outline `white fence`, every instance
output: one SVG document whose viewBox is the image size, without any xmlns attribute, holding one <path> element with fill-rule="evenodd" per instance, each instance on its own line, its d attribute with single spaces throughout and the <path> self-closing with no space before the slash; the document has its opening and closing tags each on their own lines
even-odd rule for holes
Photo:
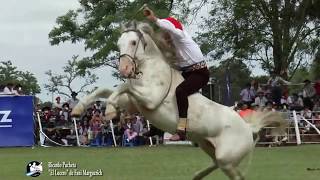
<svg viewBox="0 0 320 180">
<path fill-rule="evenodd" d="M 45 146 L 45 141 L 47 141 L 57 146 L 69 146 L 67 142 L 67 140 L 63 141 L 63 138 L 62 141 L 67 144 L 61 144 L 51 139 L 45 134 L 43 130 L 41 121 L 39 113 L 37 111 L 36 116 L 36 120 L 38 124 L 39 130 L 40 145 L 46 147 L 50 147 L 46 145 Z M 78 133 L 77 124 L 77 120 L 76 118 L 72 118 L 73 124 L 73 126 L 72 130 L 76 130 L 73 132 L 75 132 L 76 142 L 77 146 L 82 146 L 80 142 L 79 131 Z M 113 120 L 109 120 L 109 124 L 111 131 L 113 143 L 113 146 L 116 147 L 118 146 L 116 139 L 116 137 L 114 131 L 114 125 L 112 121 Z M 157 137 L 154 137 L 156 141 L 156 144 L 153 143 L 153 141 L 152 137 L 149 137 L 149 147 L 160 144 L 159 143 L 159 137 L 155 136 Z M 151 126 L 148 120 L 147 121 L 147 130 L 150 131 L 150 126 Z"/>
<path fill-rule="evenodd" d="M 320 112 L 309 112 L 310 117 L 305 117 L 303 111 L 286 111 L 288 112 L 283 112 L 283 116 L 288 120 L 289 124 L 287 128 L 287 132 L 286 136 L 280 137 L 275 137 L 271 135 L 270 130 L 275 127 L 269 127 L 263 128 L 260 134 L 261 140 L 257 143 L 261 145 L 266 144 L 267 144 L 271 145 L 276 143 L 277 144 L 285 143 L 290 144 L 298 144 L 296 145 L 305 144 L 309 144 L 320 143 L 320 116 L 318 115 Z"/>
<path fill-rule="evenodd" d="M 259 135 L 261 140 L 257 143 L 261 145 L 283 144 L 283 143 L 296 145 L 305 144 L 320 143 L 320 112 L 311 112 L 308 114 L 312 114 L 311 118 L 304 117 L 303 112 L 287 111 L 288 112 L 283 112 L 283 116 L 289 121 L 288 126 L 286 130 L 286 136 L 280 137 L 276 137 L 271 134 L 271 129 L 275 127 L 266 127 L 261 130 Z M 64 146 L 66 145 L 59 144 L 55 142 L 50 139 L 43 133 L 40 118 L 38 113 L 37 118 L 39 125 L 40 137 L 41 145 L 43 145 L 45 139 L 50 141 L 57 145 Z M 114 146 L 118 146 L 117 145 L 113 129 L 113 124 L 110 120 L 110 127 L 111 127 Z M 164 137 L 164 144 L 175 144 L 178 142 L 165 141 L 167 138 Z M 76 135 L 77 145 L 80 146 L 79 137 L 77 130 Z M 77 120 L 73 119 L 74 127 L 76 127 L 76 121 Z M 191 144 L 191 142 L 181 142 L 179 143 L 186 144 Z M 153 145 L 151 137 L 150 140 L 150 146 Z M 150 128 L 149 121 L 148 123 L 148 130 Z M 318 117 L 314 115 L 318 113 Z"/>
</svg>

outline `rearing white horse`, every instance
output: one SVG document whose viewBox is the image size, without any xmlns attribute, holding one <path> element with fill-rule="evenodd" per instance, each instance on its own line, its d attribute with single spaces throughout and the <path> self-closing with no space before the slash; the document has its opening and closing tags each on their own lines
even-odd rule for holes
<svg viewBox="0 0 320 180">
<path fill-rule="evenodd" d="M 171 133 L 175 133 L 178 120 L 178 113 L 175 95 L 175 88 L 182 82 L 183 78 L 178 71 L 170 67 L 163 54 L 152 39 L 153 30 L 148 24 L 140 23 L 129 23 L 118 40 L 118 44 L 120 51 L 120 60 L 119 71 L 123 76 L 128 78 L 127 82 L 119 86 L 117 90 L 113 92 L 107 89 L 99 89 L 79 102 L 72 112 L 73 115 L 79 114 L 83 112 L 84 108 L 98 97 L 108 97 L 106 114 L 108 118 L 112 118 L 115 114 L 115 107 L 123 107 L 136 109 L 157 127 L 163 130 Z M 240 162 L 254 147 L 253 133 L 257 133 L 261 128 L 272 123 L 284 124 L 284 120 L 277 114 L 273 112 L 258 112 L 252 115 L 248 120 L 250 124 L 245 122 L 235 111 L 228 107 L 214 102 L 210 100 L 198 93 L 188 96 L 189 100 L 188 119 L 187 137 L 191 140 L 198 143 L 201 148 L 212 158 L 212 164 L 208 167 L 196 173 L 193 179 L 201 179 L 219 167 L 231 180 L 243 180 L 244 178 L 237 167 Z"/>
</svg>

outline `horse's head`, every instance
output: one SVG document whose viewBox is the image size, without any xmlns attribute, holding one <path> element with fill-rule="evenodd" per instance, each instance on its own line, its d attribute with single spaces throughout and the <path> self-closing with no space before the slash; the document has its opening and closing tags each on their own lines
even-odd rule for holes
<svg viewBox="0 0 320 180">
<path fill-rule="evenodd" d="M 141 62 L 141 57 L 144 53 L 148 44 L 146 39 L 145 34 L 151 34 L 153 31 L 149 24 L 142 23 L 130 22 L 123 26 L 123 31 L 117 43 L 120 51 L 119 66 L 119 70 L 121 75 L 126 78 L 134 78 L 135 76 L 138 72 L 137 68 Z"/>
</svg>

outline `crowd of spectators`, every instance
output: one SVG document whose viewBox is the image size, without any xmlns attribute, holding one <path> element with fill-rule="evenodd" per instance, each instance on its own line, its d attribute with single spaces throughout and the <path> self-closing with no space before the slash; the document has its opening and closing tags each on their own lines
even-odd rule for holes
<svg viewBox="0 0 320 180">
<path fill-rule="evenodd" d="M 240 95 L 240 104 L 245 104 L 249 107 L 256 107 L 263 108 L 271 104 L 274 109 L 279 110 L 286 109 L 300 111 L 306 109 L 313 111 L 320 111 L 319 103 L 320 95 L 320 80 L 313 83 L 307 79 L 301 84 L 293 84 L 289 82 L 284 80 L 280 77 L 276 76 L 272 76 L 266 84 L 260 84 L 254 81 L 247 83 L 245 87 L 241 90 Z M 296 86 L 298 85 L 303 86 L 299 92 L 295 92 L 290 94 L 289 89 L 290 86 Z"/>
<path fill-rule="evenodd" d="M 0 95 L 22 95 L 24 94 L 22 88 L 23 87 L 19 84 L 8 83 L 5 85 L 0 84 Z"/>
<path fill-rule="evenodd" d="M 300 92 L 289 93 L 290 86 L 297 86 L 277 76 L 272 75 L 266 84 L 260 84 L 254 81 L 245 85 L 240 94 L 240 100 L 237 107 L 239 114 L 243 117 L 257 109 L 261 109 L 273 111 L 284 111 L 288 112 L 294 110 L 298 112 L 298 116 L 304 117 L 318 127 L 320 127 L 320 81 L 312 83 L 308 78 L 303 83 L 297 85 L 301 86 Z M 105 120 L 104 113 L 105 109 L 104 105 L 101 101 L 97 101 L 90 106 L 77 122 L 77 128 L 81 145 L 90 146 L 110 146 L 114 145 L 113 132 L 117 145 L 128 146 L 134 146 L 143 145 L 148 143 L 149 137 L 156 134 L 163 138 L 163 132 L 151 126 L 151 132 L 147 127 L 147 123 L 143 116 L 139 114 L 130 114 L 123 110 L 117 117 L 112 120 L 113 129 L 110 125 L 110 122 Z M 77 145 L 74 126 L 70 116 L 72 109 L 78 102 L 77 93 L 73 92 L 70 99 L 66 102 L 62 102 L 60 97 L 56 97 L 55 101 L 51 108 L 47 107 L 42 109 L 42 123 L 45 128 L 45 133 L 53 140 L 62 144 L 69 145 Z M 307 127 L 308 125 L 300 120 L 301 127 Z"/>
<path fill-rule="evenodd" d="M 96 101 L 95 103 L 88 107 L 86 111 L 76 122 L 80 144 L 84 146 L 114 146 L 114 141 L 112 133 L 113 132 L 117 145 L 128 146 L 136 146 L 143 145 L 149 142 L 149 137 L 156 135 L 163 137 L 163 132 L 151 126 L 151 129 L 147 127 L 147 123 L 143 116 L 136 114 L 130 114 L 125 111 L 121 111 L 116 118 L 112 119 L 112 128 L 109 120 L 108 122 L 104 116 L 105 107 L 101 101 Z M 74 92 L 71 94 L 72 98 L 65 102 L 61 102 L 61 97 L 56 97 L 55 101 L 51 107 L 45 107 L 39 110 L 41 117 L 41 123 L 43 127 L 43 131 L 47 138 L 45 142 L 48 145 L 56 145 L 51 140 L 63 145 L 77 145 L 77 140 L 76 138 L 74 124 L 70 115 L 73 107 L 78 103 L 77 94 Z"/>
<path fill-rule="evenodd" d="M 290 82 L 286 81 L 280 77 L 272 75 L 266 84 L 260 84 L 254 81 L 245 85 L 245 87 L 241 90 L 240 95 L 240 100 L 237 107 L 237 111 L 239 112 L 240 116 L 244 117 L 249 114 L 256 109 L 260 109 L 273 111 L 288 112 L 296 111 L 301 133 L 307 133 L 313 129 L 309 127 L 311 125 L 304 120 L 306 120 L 313 124 L 318 128 L 320 128 L 320 80 L 313 82 L 307 79 L 300 84 L 293 84 Z M 293 86 L 296 87 L 302 87 L 296 92 L 290 93 L 289 89 Z M 288 119 L 293 118 L 288 115 Z"/>
</svg>

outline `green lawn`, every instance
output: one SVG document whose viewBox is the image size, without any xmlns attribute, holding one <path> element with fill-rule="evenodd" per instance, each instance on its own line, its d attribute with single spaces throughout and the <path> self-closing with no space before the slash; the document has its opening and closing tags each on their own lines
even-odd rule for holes
<svg viewBox="0 0 320 180">
<path fill-rule="evenodd" d="M 39 147 L 33 148 L 0 148 L 0 180 L 44 179 L 46 180 L 55 179 L 90 179 L 89 177 L 55 176 L 50 176 L 48 172 L 48 162 L 58 162 L 69 161 L 77 164 L 77 170 L 85 169 L 90 170 L 102 169 L 104 174 L 100 177 L 96 176 L 91 179 L 118 180 L 187 180 L 192 178 L 194 172 L 205 167 L 210 163 L 210 159 L 199 148 L 180 146 L 160 146 L 162 147 L 116 148 L 81 148 L 69 147 L 45 148 Z M 256 148 L 253 156 L 252 163 L 247 174 L 247 179 L 252 180 L 320 180 L 320 145 L 304 145 L 297 147 L 263 148 Z M 44 171 L 39 177 L 35 178 L 25 176 L 25 170 L 27 163 L 33 160 L 41 161 L 43 164 Z M 219 170 L 209 175 L 206 179 L 221 180 L 228 180 Z M 308 171 L 307 168 L 319 169 L 317 170 Z M 65 169 L 57 169 L 61 171 Z"/>
</svg>

